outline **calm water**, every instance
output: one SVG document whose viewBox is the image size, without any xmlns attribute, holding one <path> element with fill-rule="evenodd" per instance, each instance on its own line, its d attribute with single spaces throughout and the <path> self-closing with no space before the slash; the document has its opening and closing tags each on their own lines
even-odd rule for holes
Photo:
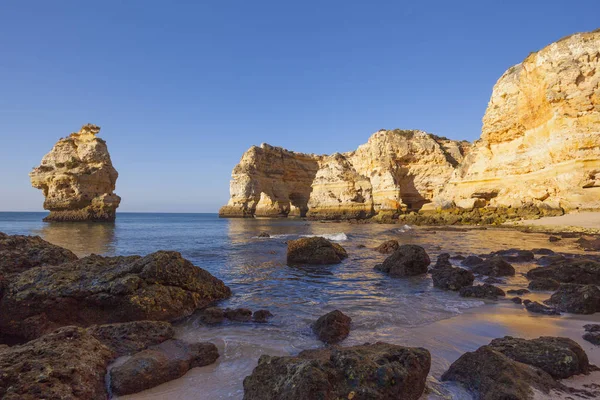
<svg viewBox="0 0 600 400">
<path fill-rule="evenodd" d="M 580 340 L 582 324 L 599 319 L 593 316 L 574 316 L 548 317 L 528 314 L 523 308 L 507 301 L 487 302 L 459 298 L 456 293 L 434 289 L 430 278 L 391 279 L 372 268 L 386 257 L 371 249 L 391 238 L 423 246 L 433 259 L 441 252 L 476 254 L 514 247 L 524 248 L 547 247 L 558 251 L 579 252 L 571 239 L 551 244 L 545 234 L 527 234 L 509 230 L 472 230 L 465 232 L 436 231 L 397 225 L 326 223 L 289 220 L 219 219 L 216 214 L 151 214 L 119 213 L 115 224 L 61 224 L 40 222 L 45 213 L 0 213 L 0 231 L 10 234 L 38 235 L 51 242 L 68 248 L 81 256 L 93 253 L 108 255 L 146 254 L 158 250 L 175 250 L 224 281 L 235 294 L 221 306 L 269 309 L 276 317 L 267 324 L 229 323 L 216 327 L 205 327 L 193 316 L 177 326 L 177 336 L 190 341 L 210 340 L 219 346 L 221 356 L 217 364 L 192 370 L 182 378 L 127 398 L 134 399 L 239 399 L 243 396 L 242 379 L 252 371 L 260 354 L 284 355 L 323 345 L 313 337 L 309 325 L 321 315 L 338 308 L 353 318 L 352 334 L 343 344 L 350 345 L 381 341 L 428 348 L 433 354 L 431 385 L 452 398 L 469 398 L 463 391 L 451 385 L 436 382 L 443 371 L 461 354 L 487 343 L 493 338 L 509 334 L 517 336 L 563 335 L 573 337 L 587 349 L 590 344 Z M 340 242 L 351 256 L 340 265 L 311 267 L 288 267 L 285 262 L 286 240 L 310 235 L 319 235 Z M 526 286 L 527 280 L 519 273 L 501 286 L 505 289 Z M 525 272 L 535 264 L 514 264 L 519 272 Z M 533 299 L 546 299 L 549 292 L 529 296 Z M 256 237 L 264 230 L 272 234 L 268 239 Z M 428 398 L 441 398 L 437 393 L 431 393 Z"/>
</svg>

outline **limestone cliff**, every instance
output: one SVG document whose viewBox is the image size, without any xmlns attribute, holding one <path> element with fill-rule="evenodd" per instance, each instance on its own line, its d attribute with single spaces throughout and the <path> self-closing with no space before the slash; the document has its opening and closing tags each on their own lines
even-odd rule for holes
<svg viewBox="0 0 600 400">
<path fill-rule="evenodd" d="M 105 141 L 95 136 L 101 131 L 98 126 L 89 124 L 82 127 L 80 131 L 58 141 L 50 152 L 43 157 L 41 165 L 33 169 L 30 175 L 32 186 L 42 190 L 45 197 L 44 208 L 50 212 L 44 221 L 114 221 L 117 208 L 120 202 L 120 197 L 113 193 L 118 175 L 112 164 Z"/>
<path fill-rule="evenodd" d="M 327 219 L 350 218 L 366 218 L 378 214 L 418 208 L 439 193 L 469 148 L 468 142 L 456 142 L 420 131 L 382 130 L 372 135 L 368 142 L 352 152 L 327 156 L 297 153 L 263 144 L 259 147 L 253 147 L 244 154 L 239 164 L 234 168 L 230 188 L 231 197 L 228 204 L 220 209 L 220 215 L 228 217 L 275 216 L 304 216 Z"/>
<path fill-rule="evenodd" d="M 523 62 L 508 69 L 495 85 L 483 122 L 482 136 L 456 172 L 442 194 L 429 209 L 453 202 L 461 208 L 484 207 L 490 208 L 503 207 L 515 208 L 532 207 L 544 210 L 600 209 L 600 31 L 571 35 L 529 55 Z"/>
</svg>

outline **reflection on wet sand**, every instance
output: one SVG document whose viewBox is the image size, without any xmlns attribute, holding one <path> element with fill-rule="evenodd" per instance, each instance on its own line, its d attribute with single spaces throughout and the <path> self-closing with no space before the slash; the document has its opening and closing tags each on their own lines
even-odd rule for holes
<svg viewBox="0 0 600 400">
<path fill-rule="evenodd" d="M 39 235 L 44 239 L 53 244 L 67 248 L 79 256 L 85 256 L 91 254 L 113 255 L 115 250 L 115 223 L 80 223 L 47 223 L 41 228 L 31 233 Z"/>
</svg>

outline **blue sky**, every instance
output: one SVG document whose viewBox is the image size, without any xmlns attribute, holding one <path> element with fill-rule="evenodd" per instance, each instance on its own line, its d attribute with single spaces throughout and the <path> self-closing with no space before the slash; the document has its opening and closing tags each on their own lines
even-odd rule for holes
<svg viewBox="0 0 600 400">
<path fill-rule="evenodd" d="M 42 211 L 43 195 L 29 184 L 28 173 L 57 140 L 88 122 L 100 125 L 119 175 L 116 192 L 123 198 L 119 211 L 214 212 L 227 201 L 230 172 L 248 146 L 264 142 L 303 152 L 328 153 L 353 150 L 379 128 L 419 129 L 456 139 L 474 140 L 479 137 L 482 117 L 494 84 L 504 71 L 533 52 L 568 34 L 600 28 L 600 1 L 427 1 L 412 2 L 354 1 L 104 1 L 98 2 L 5 0 L 0 5 L 0 211 Z"/>
</svg>

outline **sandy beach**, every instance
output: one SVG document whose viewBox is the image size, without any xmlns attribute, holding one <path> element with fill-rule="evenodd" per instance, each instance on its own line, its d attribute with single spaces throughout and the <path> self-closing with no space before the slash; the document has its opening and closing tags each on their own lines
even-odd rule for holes
<svg viewBox="0 0 600 400">
<path fill-rule="evenodd" d="M 589 233 L 600 233 L 600 212 L 581 212 L 579 213 L 574 213 L 553 217 L 544 217 L 534 220 L 525 220 L 517 222 L 512 222 L 505 224 L 507 225 L 532 227 L 536 230 L 543 231 L 563 231 Z"/>
</svg>

